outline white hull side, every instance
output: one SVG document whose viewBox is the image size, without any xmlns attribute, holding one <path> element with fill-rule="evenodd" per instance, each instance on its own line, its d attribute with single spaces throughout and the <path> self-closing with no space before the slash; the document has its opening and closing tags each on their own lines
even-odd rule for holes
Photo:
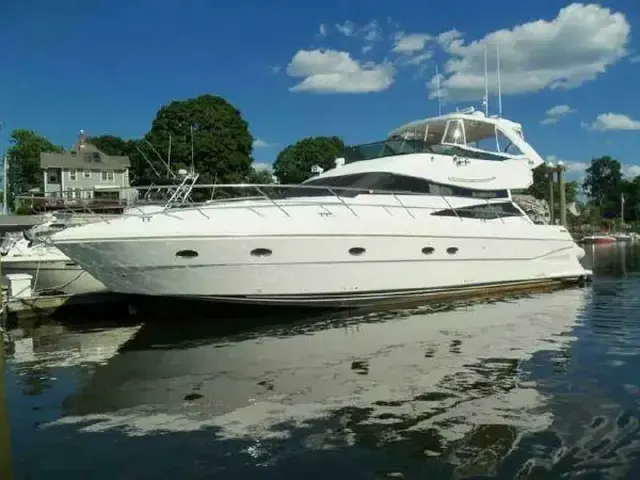
<svg viewBox="0 0 640 480">
<path fill-rule="evenodd" d="M 590 274 L 577 261 L 583 252 L 561 227 L 532 225 L 528 223 L 513 224 L 439 218 L 423 224 L 424 235 L 383 233 L 390 226 L 380 225 L 369 235 L 309 234 L 253 235 L 237 236 L 184 234 L 173 238 L 133 238 L 95 241 L 55 242 L 60 249 L 115 292 L 152 295 L 213 298 L 219 300 L 264 303 L 294 304 L 309 303 L 343 304 L 348 300 L 373 303 L 388 296 L 414 297 L 427 291 L 518 282 L 536 282 L 553 279 L 576 278 Z M 250 251 L 257 248 L 265 248 L 274 252 L 268 257 L 251 257 Z M 175 253 L 186 250 L 197 252 L 197 257 L 179 258 Z M 349 255 L 351 247 L 363 247 L 367 252 L 358 256 Z M 175 232 L 188 227 L 188 223 L 176 221 Z M 434 248 L 433 254 L 423 254 L 423 247 Z M 446 253 L 450 247 L 458 248 L 457 253 Z"/>
<path fill-rule="evenodd" d="M 27 260 L 19 260 L 3 261 L 1 266 L 3 274 L 23 273 L 31 275 L 35 281 L 34 290 L 39 291 L 60 291 L 66 294 L 85 294 L 90 293 L 103 292 L 107 290 L 105 286 L 84 270 L 69 260 L 41 261 L 31 259 Z"/>
</svg>

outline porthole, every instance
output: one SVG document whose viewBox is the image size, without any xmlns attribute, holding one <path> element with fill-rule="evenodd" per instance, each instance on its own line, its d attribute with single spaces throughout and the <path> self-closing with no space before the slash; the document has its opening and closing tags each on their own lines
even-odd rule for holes
<svg viewBox="0 0 640 480">
<path fill-rule="evenodd" d="M 198 252 L 197 252 L 193 250 L 182 250 L 177 252 L 176 251 L 176 256 L 182 258 L 193 258 L 198 257 Z"/>
<path fill-rule="evenodd" d="M 358 256 L 364 254 L 366 250 L 364 248 L 360 247 L 353 247 L 349 249 L 349 254 L 351 255 Z"/>
<path fill-rule="evenodd" d="M 423 247 L 421 251 L 423 254 L 428 255 L 433 254 L 435 250 L 433 247 Z"/>
<path fill-rule="evenodd" d="M 271 255 L 272 255 L 272 251 L 270 249 L 262 248 L 257 248 L 252 250 L 250 253 L 252 256 L 259 257 L 267 257 Z"/>
<path fill-rule="evenodd" d="M 458 247 L 451 247 L 447 248 L 447 253 L 450 254 L 454 254 L 458 253 L 459 250 Z"/>
</svg>

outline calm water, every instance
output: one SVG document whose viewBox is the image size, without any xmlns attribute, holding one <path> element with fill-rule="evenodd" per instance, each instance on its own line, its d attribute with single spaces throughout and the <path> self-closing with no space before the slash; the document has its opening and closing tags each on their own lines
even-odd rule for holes
<svg viewBox="0 0 640 480">
<path fill-rule="evenodd" d="M 5 360 L 4 402 L 0 385 L 0 479 L 85 479 L 208 478 L 233 479 L 488 478 L 640 478 L 640 248 L 607 247 L 594 254 L 596 280 L 589 287 L 447 307 L 437 307 L 364 315 L 358 318 L 334 315 L 260 327 L 245 324 L 221 328 L 211 321 L 131 324 L 89 329 L 67 324 L 23 325 L 12 331 Z"/>
</svg>

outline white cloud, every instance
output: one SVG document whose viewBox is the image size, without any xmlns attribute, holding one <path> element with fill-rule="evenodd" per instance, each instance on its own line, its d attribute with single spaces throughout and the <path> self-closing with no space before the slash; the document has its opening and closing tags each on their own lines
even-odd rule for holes
<svg viewBox="0 0 640 480">
<path fill-rule="evenodd" d="M 443 32 L 437 36 L 437 42 L 443 49 L 448 49 L 452 42 L 462 37 L 462 33 L 455 29 Z"/>
<path fill-rule="evenodd" d="M 407 63 L 411 65 L 422 65 L 429 59 L 433 56 L 433 52 L 427 51 L 408 58 L 406 62 Z"/>
<path fill-rule="evenodd" d="M 634 178 L 640 175 L 640 165 L 631 165 L 625 168 L 623 173 L 628 177 L 633 179 Z"/>
<path fill-rule="evenodd" d="M 557 105 L 547 110 L 546 115 L 549 116 L 554 117 L 558 117 L 566 115 L 572 112 L 573 110 L 570 106 L 566 105 Z"/>
<path fill-rule="evenodd" d="M 280 72 L 281 71 L 281 67 L 277 65 L 272 65 L 274 66 L 270 66 L 269 68 L 273 74 L 276 74 Z"/>
<path fill-rule="evenodd" d="M 424 50 L 428 41 L 432 39 L 432 36 L 427 34 L 409 34 L 399 33 L 396 37 L 396 41 L 392 52 L 406 54 L 412 54 Z"/>
<path fill-rule="evenodd" d="M 548 155 L 545 159 L 549 162 L 556 164 L 559 162 L 563 162 L 566 168 L 567 175 L 570 179 L 571 177 L 580 179 L 584 177 L 586 169 L 590 166 L 590 162 L 583 162 L 563 160 L 555 155 Z"/>
<path fill-rule="evenodd" d="M 626 115 L 613 113 L 604 113 L 597 116 L 595 121 L 590 125 L 582 125 L 591 130 L 601 131 L 620 130 L 640 130 L 640 121 L 633 119 Z"/>
<path fill-rule="evenodd" d="M 539 91 L 544 89 L 573 88 L 591 80 L 627 54 L 626 47 L 630 37 L 630 27 L 624 15 L 598 5 L 575 3 L 560 10 L 556 18 L 552 20 L 539 20 L 490 33 L 480 40 L 467 43 L 453 31 L 442 33 L 439 42 L 451 56 L 444 67 L 445 77 L 441 85 L 444 96 L 460 100 L 481 98 L 484 92 L 484 51 L 488 49 L 490 60 L 489 65 L 491 84 L 495 84 L 496 66 L 496 46 L 500 48 L 502 90 L 504 94 L 519 94 Z M 429 82 L 430 96 L 435 97 L 435 78 Z"/>
<path fill-rule="evenodd" d="M 349 53 L 333 50 L 299 50 L 292 59 L 287 68 L 288 76 L 304 78 L 300 83 L 289 89 L 294 92 L 339 93 L 361 93 L 376 92 L 386 90 L 393 84 L 395 71 L 392 66 L 387 63 L 360 62 L 352 58 Z"/>
<path fill-rule="evenodd" d="M 365 41 L 371 43 L 378 41 L 382 38 L 382 34 L 381 30 L 377 21 L 373 20 L 372 21 L 360 28 L 359 31 L 363 36 Z"/>
<path fill-rule="evenodd" d="M 327 28 L 325 24 L 321 24 L 319 27 L 318 35 L 321 37 L 326 37 L 327 33 Z"/>
<path fill-rule="evenodd" d="M 341 33 L 346 36 L 351 36 L 355 35 L 356 31 L 356 27 L 354 23 L 348 20 L 341 24 L 336 24 L 336 29 Z"/>
<path fill-rule="evenodd" d="M 269 171 L 269 172 L 273 170 L 273 167 L 271 163 L 265 162 L 254 162 L 252 166 L 257 171 Z"/>
<path fill-rule="evenodd" d="M 253 148 L 265 148 L 277 146 L 277 144 L 273 143 L 268 143 L 262 139 L 260 138 L 256 138 L 253 142 Z"/>
<path fill-rule="evenodd" d="M 545 114 L 546 116 L 541 122 L 541 124 L 546 125 L 555 124 L 563 117 L 575 111 L 570 106 L 566 105 L 557 105 L 547 110 Z"/>
<path fill-rule="evenodd" d="M 583 162 L 563 160 L 554 155 L 549 155 L 544 159 L 555 164 L 561 161 L 566 165 L 567 180 L 572 181 L 576 181 L 581 184 L 584 180 L 586 175 L 586 170 L 591 166 L 591 162 Z M 640 165 L 627 165 L 621 164 L 621 172 L 623 176 L 629 179 L 633 179 L 640 174 Z"/>
<path fill-rule="evenodd" d="M 636 56 L 630 58 L 630 63 L 635 64 L 640 63 L 640 55 L 636 55 Z"/>
</svg>

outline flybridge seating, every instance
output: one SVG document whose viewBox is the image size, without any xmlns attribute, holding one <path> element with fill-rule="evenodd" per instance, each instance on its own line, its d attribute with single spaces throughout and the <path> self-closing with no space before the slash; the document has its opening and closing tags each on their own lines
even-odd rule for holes
<svg viewBox="0 0 640 480">
<path fill-rule="evenodd" d="M 521 125 L 503 118 L 487 117 L 482 113 L 471 109 L 464 111 L 412 122 L 393 131 L 386 140 L 368 144 L 347 147 L 343 153 L 346 164 L 365 160 L 397 155 L 420 153 L 429 153 L 473 159 L 500 161 L 511 159 L 527 159 L 532 168 L 544 162 L 542 158 L 525 142 Z"/>
</svg>

